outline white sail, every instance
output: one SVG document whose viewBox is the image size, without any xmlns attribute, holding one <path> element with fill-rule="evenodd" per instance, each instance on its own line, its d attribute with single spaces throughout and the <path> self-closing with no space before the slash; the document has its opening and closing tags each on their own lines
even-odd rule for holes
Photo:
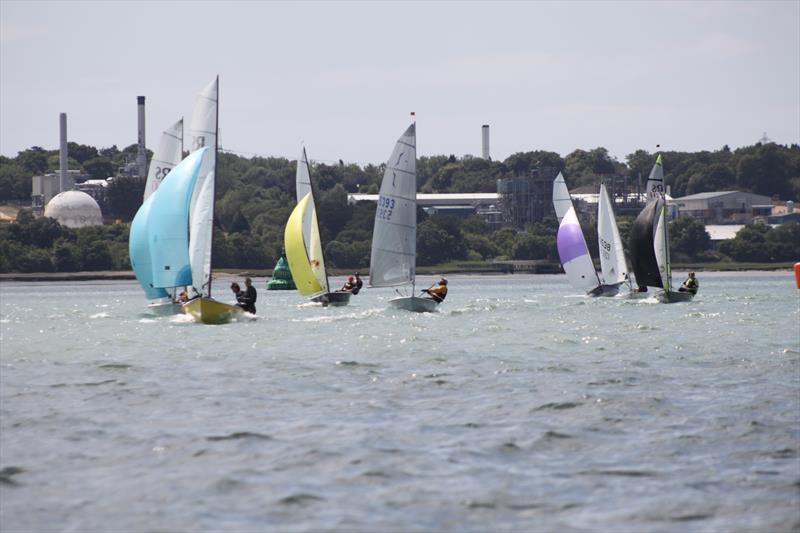
<svg viewBox="0 0 800 533">
<path fill-rule="evenodd" d="M 671 291 L 671 270 L 669 256 L 666 210 L 666 203 L 661 203 L 659 212 L 656 216 L 656 227 L 654 232 L 653 243 L 655 255 L 664 289 L 667 291 Z"/>
<path fill-rule="evenodd" d="M 654 201 L 660 196 L 664 196 L 666 191 L 664 184 L 664 179 L 661 153 L 656 157 L 656 161 L 650 172 L 646 185 L 647 203 Z"/>
<path fill-rule="evenodd" d="M 598 241 L 603 282 L 609 285 L 614 285 L 624 282 L 627 277 L 627 266 L 622 242 L 613 211 L 613 205 L 604 184 L 601 184 L 598 208 Z"/>
<path fill-rule="evenodd" d="M 327 293 L 329 289 L 323 252 L 311 181 L 309 165 L 305 148 L 303 148 L 297 163 L 296 178 L 296 195 L 298 203 L 308 195 L 308 203 L 303 213 L 302 224 L 302 231 L 304 244 L 311 267 L 324 293 Z"/>
<path fill-rule="evenodd" d="M 570 282 L 575 288 L 589 293 L 594 291 L 601 285 L 590 255 L 574 208 L 570 206 L 560 225 L 557 236 L 557 247 L 563 268 Z"/>
<path fill-rule="evenodd" d="M 562 174 L 560 171 L 553 183 L 553 201 L 554 207 L 559 223 L 561 222 L 568 211 L 573 207 L 570 195 Z"/>
<path fill-rule="evenodd" d="M 307 208 L 303 211 L 302 226 L 302 233 L 308 257 L 321 260 L 322 255 L 321 251 L 317 254 L 312 251 L 313 244 L 312 233 L 315 230 L 317 234 L 317 240 L 319 240 L 319 230 L 317 225 L 315 205 L 311 182 L 309 167 L 305 148 L 303 148 L 297 163 L 296 178 L 296 198 L 298 203 L 307 196 L 309 196 Z M 324 263 L 322 269 L 324 277 Z M 326 284 L 321 283 L 324 287 Z"/>
<path fill-rule="evenodd" d="M 157 150 L 152 157 L 145 186 L 144 201 L 157 189 L 161 182 L 172 169 L 182 160 L 183 140 L 183 118 L 175 123 L 162 133 L 161 139 Z"/>
<path fill-rule="evenodd" d="M 308 193 L 312 192 L 310 173 L 306 150 L 303 148 L 297 163 L 296 178 L 296 199 L 298 203 Z"/>
<path fill-rule="evenodd" d="M 192 285 L 199 294 L 210 296 L 212 234 L 214 210 L 215 181 L 214 154 L 212 150 L 205 150 L 190 206 L 189 228 L 189 255 L 192 274 Z"/>
<path fill-rule="evenodd" d="M 195 104 L 189 129 L 190 151 L 194 151 L 206 146 L 210 147 L 216 151 L 217 137 L 218 77 L 211 82 L 199 93 Z"/>
<path fill-rule="evenodd" d="M 374 225 L 370 266 L 370 286 L 381 287 L 413 283 L 415 279 L 416 241 L 416 143 L 415 124 L 412 124 L 398 140 L 387 163 L 380 190 Z"/>
</svg>

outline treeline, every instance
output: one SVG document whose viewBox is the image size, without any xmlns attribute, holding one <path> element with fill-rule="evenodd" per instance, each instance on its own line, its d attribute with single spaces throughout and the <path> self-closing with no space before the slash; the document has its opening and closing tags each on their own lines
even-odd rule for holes
<svg viewBox="0 0 800 533">
<path fill-rule="evenodd" d="M 129 224 L 118 224 L 76 229 L 65 228 L 52 219 L 33 216 L 29 210 L 20 210 L 16 224 L 0 224 L 0 272 L 62 272 L 116 270 L 129 270 L 128 240 Z M 511 228 L 493 230 L 479 217 L 464 219 L 436 215 L 429 217 L 420 210 L 418 236 L 418 263 L 423 266 L 455 261 L 474 261 L 500 259 L 558 261 L 555 238 L 557 228 L 554 220 L 535 225 L 525 232 L 518 232 Z M 788 222 L 776 228 L 761 224 L 746 225 L 732 240 L 721 243 L 719 250 L 712 250 L 710 239 L 702 223 L 690 218 L 678 218 L 670 223 L 670 246 L 674 261 L 708 262 L 724 260 L 768 262 L 794 261 L 800 258 L 800 223 Z M 278 231 L 265 230 L 261 233 L 247 231 L 217 232 L 214 237 L 214 267 L 265 269 L 274 266 L 280 249 L 283 229 L 279 224 Z M 375 206 L 370 202 L 362 202 L 353 206 L 341 206 L 343 226 L 326 247 L 326 256 L 333 267 L 365 270 L 369 263 L 371 232 Z M 583 230 L 593 258 L 598 259 L 597 233 L 595 224 L 583 224 Z M 626 250 L 633 217 L 621 217 L 618 222 Z M 264 218 L 265 228 L 271 227 L 270 221 Z M 330 232 L 326 223 L 322 232 Z M 329 205 L 337 205 L 328 198 Z"/>
<path fill-rule="evenodd" d="M 623 163 L 610 156 L 605 148 L 600 147 L 589 151 L 576 150 L 563 157 L 552 151 L 533 151 L 513 154 L 503 161 L 489 161 L 469 156 L 458 157 L 442 155 L 418 158 L 418 190 L 424 193 L 496 192 L 496 180 L 529 173 L 532 169 L 547 166 L 563 172 L 568 185 L 572 189 L 585 185 L 597 185 L 599 181 L 614 176 L 628 176 L 630 180 L 646 179 L 654 161 L 654 154 L 642 149 L 628 155 Z M 800 200 L 800 145 L 783 146 L 773 143 L 759 144 L 732 150 L 725 146 L 716 151 L 686 152 L 663 151 L 666 185 L 671 187 L 673 197 L 720 190 L 740 190 L 787 200 Z M 222 182 L 223 194 L 232 188 L 248 185 L 285 190 L 287 185 L 293 185 L 294 162 L 284 158 L 247 158 L 225 153 L 221 158 L 219 170 L 226 177 Z M 15 158 L 0 156 L 0 202 L 30 201 L 31 179 L 34 175 L 57 171 L 59 167 L 58 151 L 33 147 L 18 153 Z M 69 168 L 95 178 L 105 179 L 135 160 L 137 146 L 132 145 L 120 150 L 115 146 L 99 149 L 90 146 L 69 142 Z M 340 162 L 339 165 L 314 164 L 314 179 L 320 190 L 328 190 L 338 183 L 348 192 L 377 193 L 384 164 L 362 166 Z"/>
<path fill-rule="evenodd" d="M 15 224 L 0 224 L 0 272 L 63 272 L 117 270 L 130 270 L 128 250 L 129 224 L 116 224 L 74 229 L 64 227 L 54 220 L 46 217 L 34 217 L 30 210 L 20 210 Z"/>
<path fill-rule="evenodd" d="M 295 203 L 295 162 L 285 158 L 243 157 L 228 153 L 219 153 L 213 259 L 215 268 L 272 268 L 283 249 L 283 228 Z M 503 161 L 489 161 L 472 157 L 432 156 L 417 159 L 418 187 L 421 192 L 496 192 L 498 179 L 524 175 L 545 165 L 563 171 L 570 188 L 593 184 L 613 176 L 648 176 L 655 155 L 640 150 L 628 156 L 626 165 L 613 159 L 603 147 L 589 151 L 577 150 L 563 158 L 554 152 L 537 151 L 515 154 Z M 73 231 L 22 211 L 16 224 L 0 224 L 0 271 L 52 271 L 130 269 L 127 251 L 128 223 Z M 758 145 L 731 151 L 725 147 L 717 152 L 664 153 L 665 176 L 674 196 L 712 190 L 745 190 L 786 199 L 800 197 L 800 146 Z M 479 216 L 463 219 L 440 215 L 428 216 L 420 209 L 418 216 L 418 263 L 424 266 L 454 261 L 504 259 L 558 261 L 555 240 L 557 225 L 554 218 L 520 231 L 510 228 L 492 229 Z M 385 165 L 360 165 L 340 163 L 331 165 L 318 163 L 311 165 L 317 208 L 327 260 L 334 268 L 366 268 L 369 260 L 375 204 L 371 202 L 347 203 L 348 192 L 377 193 Z M 0 202 L 29 200 L 31 176 L 58 169 L 58 152 L 34 147 L 11 159 L 0 156 Z M 672 252 L 677 260 L 714 261 L 725 256 L 738 260 L 749 253 L 746 246 L 711 251 L 710 240 L 702 224 L 689 218 L 672 221 Z M 131 162 L 136 152 L 135 144 L 124 149 L 99 149 L 70 143 L 70 165 L 98 178 Z M 136 178 L 116 179 L 109 189 L 109 203 L 114 206 L 114 216 L 128 222 L 141 204 L 143 183 Z M 592 255 L 597 253 L 596 225 L 582 221 Z M 777 261 L 800 257 L 795 248 L 794 256 L 785 259 L 786 246 L 768 255 Z M 632 219 L 623 217 L 618 221 L 625 243 Z M 772 239 L 782 242 L 789 232 L 781 230 Z"/>
</svg>

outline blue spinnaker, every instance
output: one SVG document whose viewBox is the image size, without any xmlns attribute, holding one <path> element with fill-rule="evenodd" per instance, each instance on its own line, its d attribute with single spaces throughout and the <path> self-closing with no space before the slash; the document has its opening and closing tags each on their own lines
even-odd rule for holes
<svg viewBox="0 0 800 533">
<path fill-rule="evenodd" d="M 191 200 L 201 163 L 210 148 L 202 148 L 189 155 L 170 172 L 156 191 L 144 203 L 135 217 L 131 228 L 130 247 L 131 261 L 137 278 L 144 289 L 147 297 L 153 299 L 168 295 L 163 289 L 193 284 L 188 252 L 189 240 L 189 213 Z"/>
<path fill-rule="evenodd" d="M 137 279 L 144 290 L 146 298 L 152 300 L 167 297 L 168 293 L 162 288 L 154 288 L 153 283 L 153 274 L 152 261 L 148 239 L 148 230 L 153 196 L 150 196 L 142 205 L 135 215 L 131 225 L 129 240 L 129 254 L 133 270 Z"/>
</svg>

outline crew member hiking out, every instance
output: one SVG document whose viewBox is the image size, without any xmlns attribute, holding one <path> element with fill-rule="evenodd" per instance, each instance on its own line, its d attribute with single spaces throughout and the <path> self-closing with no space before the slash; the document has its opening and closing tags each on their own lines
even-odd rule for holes
<svg viewBox="0 0 800 533">
<path fill-rule="evenodd" d="M 435 302 L 440 303 L 444 301 L 447 295 L 448 289 L 447 284 L 448 282 L 444 277 L 439 280 L 438 286 L 432 288 L 426 289 L 421 290 L 428 294 Z"/>
<path fill-rule="evenodd" d="M 257 298 L 257 292 L 255 288 L 252 284 L 251 278 L 247 277 L 245 280 L 246 289 L 237 294 L 237 305 L 242 308 L 246 312 L 256 314 L 256 309 L 255 305 Z"/>
<path fill-rule="evenodd" d="M 683 283 L 681 287 L 679 288 L 679 292 L 689 292 L 695 296 L 699 288 L 699 282 L 695 276 L 695 272 L 689 272 L 688 277 Z"/>
</svg>

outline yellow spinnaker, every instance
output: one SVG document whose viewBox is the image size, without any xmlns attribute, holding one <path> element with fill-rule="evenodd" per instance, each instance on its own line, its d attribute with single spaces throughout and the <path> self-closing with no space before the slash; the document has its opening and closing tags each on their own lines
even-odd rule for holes
<svg viewBox="0 0 800 533">
<path fill-rule="evenodd" d="M 311 295 L 328 291 L 319 280 L 325 280 L 325 272 L 322 260 L 321 246 L 315 211 L 311 202 L 311 193 L 309 193 L 300 200 L 287 221 L 284 236 L 284 242 L 286 255 L 293 278 L 298 291 L 304 295 Z M 311 208 L 311 221 L 310 242 L 306 243 L 303 233 L 303 221 L 306 211 Z M 307 251 L 306 244 L 312 252 L 311 254 Z"/>
</svg>

